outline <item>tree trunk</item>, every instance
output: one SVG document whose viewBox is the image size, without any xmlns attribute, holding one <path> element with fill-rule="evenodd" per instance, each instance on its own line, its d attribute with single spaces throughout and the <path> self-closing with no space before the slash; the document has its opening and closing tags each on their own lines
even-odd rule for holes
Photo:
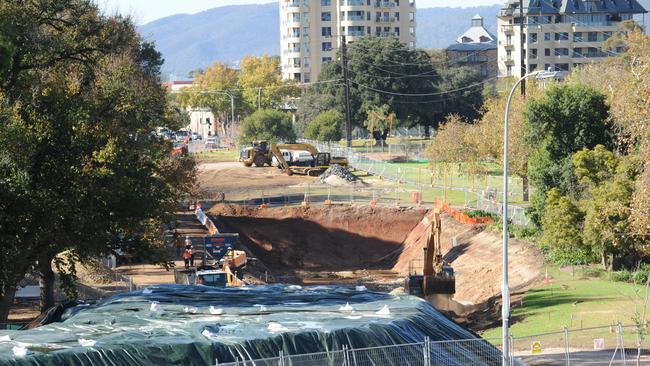
<svg viewBox="0 0 650 366">
<path fill-rule="evenodd" d="M 43 312 L 55 305 L 54 291 L 55 281 L 55 275 L 52 269 L 52 261 L 54 256 L 46 253 L 39 258 L 38 265 L 40 276 L 39 284 L 40 290 L 40 311 Z"/>
<path fill-rule="evenodd" d="M 430 139 L 430 127 L 428 124 L 424 126 L 424 135 L 426 139 Z"/>
<path fill-rule="evenodd" d="M 16 288 L 15 286 L 9 286 L 5 285 L 3 293 L 0 296 L 0 323 L 6 323 L 8 319 L 9 311 L 13 302 L 15 296 Z"/>
<path fill-rule="evenodd" d="M 529 183 L 527 175 L 523 177 L 522 176 L 523 194 L 523 200 L 524 202 L 528 202 L 529 200 Z"/>
</svg>

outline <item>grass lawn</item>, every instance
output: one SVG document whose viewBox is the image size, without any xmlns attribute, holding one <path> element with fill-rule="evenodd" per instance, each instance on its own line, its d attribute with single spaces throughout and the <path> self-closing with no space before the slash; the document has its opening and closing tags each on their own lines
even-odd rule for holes
<svg viewBox="0 0 650 366">
<path fill-rule="evenodd" d="M 556 268 L 549 268 L 549 274 L 552 278 L 551 283 L 542 285 L 526 292 L 521 303 L 514 303 L 512 315 L 514 324 L 511 325 L 511 332 L 514 337 L 550 332 L 561 331 L 564 326 L 574 329 L 613 325 L 620 321 L 624 325 L 633 325 L 635 316 L 643 311 L 644 286 L 627 283 L 610 281 L 598 278 L 588 278 L 581 275 L 577 270 L 574 276 L 570 270 L 560 270 Z M 573 332 L 570 336 L 573 344 L 590 345 L 594 338 L 602 337 L 609 338 L 610 330 L 585 330 Z M 501 327 L 482 333 L 483 338 L 499 338 L 501 334 Z M 632 333 L 631 329 L 626 332 Z"/>
<path fill-rule="evenodd" d="M 200 161 L 211 162 L 227 162 L 238 161 L 239 155 L 238 151 L 234 149 L 229 150 L 220 150 L 204 151 L 196 153 L 192 153 L 191 156 Z"/>
</svg>

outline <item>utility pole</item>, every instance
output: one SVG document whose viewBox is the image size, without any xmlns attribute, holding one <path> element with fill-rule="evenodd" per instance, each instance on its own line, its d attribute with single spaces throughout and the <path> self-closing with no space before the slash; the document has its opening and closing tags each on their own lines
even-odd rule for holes
<svg viewBox="0 0 650 366">
<path fill-rule="evenodd" d="M 347 49 L 346 38 L 343 34 L 341 42 L 342 42 L 341 48 L 342 54 L 342 64 L 344 81 L 345 93 L 345 99 L 346 121 L 346 131 L 347 147 L 352 149 L 352 130 L 351 121 L 350 98 L 350 90 L 348 70 Z"/>
<path fill-rule="evenodd" d="M 262 87 L 258 88 L 258 110 L 262 109 L 261 108 L 261 92 L 262 88 L 260 88 Z"/>
<path fill-rule="evenodd" d="M 526 37 L 527 37 L 524 33 L 524 23 L 525 17 L 524 13 L 523 0 L 519 0 L 520 18 L 520 63 L 521 71 L 520 73 L 522 77 L 528 73 L 525 61 L 524 45 L 526 44 Z M 526 83 L 525 78 L 521 83 L 521 92 L 522 96 L 526 97 Z"/>
</svg>

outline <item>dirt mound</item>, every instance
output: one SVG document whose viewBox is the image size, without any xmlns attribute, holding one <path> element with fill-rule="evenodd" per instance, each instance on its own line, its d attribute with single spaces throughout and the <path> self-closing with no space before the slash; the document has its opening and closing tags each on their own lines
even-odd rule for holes
<svg viewBox="0 0 650 366">
<path fill-rule="evenodd" d="M 339 165 L 333 165 L 324 172 L 316 181 L 316 183 L 332 185 L 333 186 L 343 186 L 358 185 L 362 183 L 357 176 L 356 176 L 348 169 Z"/>
<path fill-rule="evenodd" d="M 443 213 L 442 218 L 442 239 L 444 256 L 452 265 L 456 274 L 456 293 L 453 299 L 476 304 L 486 301 L 491 297 L 500 294 L 502 272 L 501 267 L 502 237 L 500 233 L 488 231 L 482 225 L 474 226 L 462 224 Z M 515 239 L 509 239 L 509 276 L 511 289 L 515 290 L 524 288 L 532 284 L 541 277 L 544 260 L 542 253 L 532 244 Z M 410 262 L 423 259 L 423 248 L 430 230 L 429 225 L 432 211 L 414 229 L 403 243 L 404 247 L 393 269 L 401 274 L 408 274 Z M 456 245 L 452 247 L 455 238 Z"/>
<path fill-rule="evenodd" d="M 344 206 L 293 208 L 251 208 L 227 205 L 217 205 L 208 211 L 218 225 L 230 231 L 239 233 L 242 243 L 270 269 L 289 270 L 307 269 L 314 270 L 348 270 L 370 268 L 377 268 L 385 257 L 396 251 L 400 252 L 402 243 L 410 232 L 424 217 L 426 210 L 419 209 L 358 206 Z M 382 263 L 384 268 L 393 266 Z"/>
</svg>

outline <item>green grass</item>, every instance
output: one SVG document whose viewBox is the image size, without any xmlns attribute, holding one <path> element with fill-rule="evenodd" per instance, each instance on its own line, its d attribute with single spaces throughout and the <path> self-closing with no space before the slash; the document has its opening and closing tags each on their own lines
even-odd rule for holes
<svg viewBox="0 0 650 366">
<path fill-rule="evenodd" d="M 616 282 L 598 278 L 587 278 L 578 271 L 573 274 L 571 270 L 560 270 L 556 268 L 550 268 L 549 273 L 552 277 L 552 283 L 541 285 L 526 292 L 521 302 L 513 303 L 511 333 L 515 336 L 523 336 L 548 332 L 561 331 L 564 326 L 571 329 L 606 326 L 620 322 L 626 325 L 635 324 L 634 317 L 642 312 L 645 286 L 626 283 Z M 499 338 L 501 334 L 501 327 L 488 330 L 481 335 L 485 338 Z M 588 344 L 595 335 L 584 332 L 584 342 Z M 581 339 L 581 332 L 577 332 L 572 338 L 577 342 Z"/>
<path fill-rule="evenodd" d="M 234 149 L 229 150 L 220 150 L 206 151 L 190 154 L 195 158 L 201 161 L 218 162 L 227 162 L 238 161 L 239 155 L 238 151 Z"/>
</svg>

